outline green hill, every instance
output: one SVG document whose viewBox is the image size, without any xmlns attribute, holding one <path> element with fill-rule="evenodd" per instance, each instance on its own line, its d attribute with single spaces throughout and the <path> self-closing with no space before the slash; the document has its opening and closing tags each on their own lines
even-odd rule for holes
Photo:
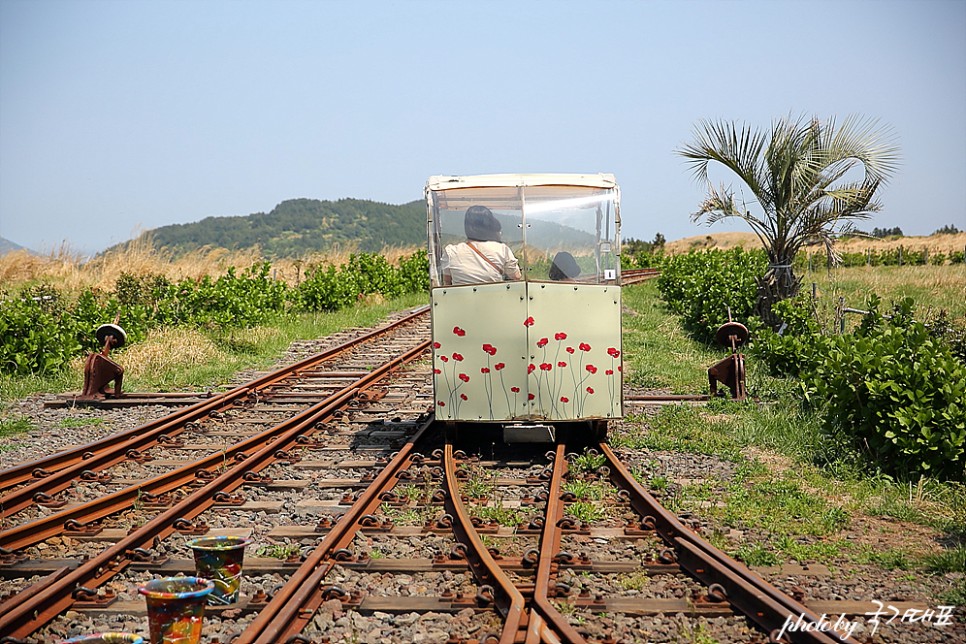
<svg viewBox="0 0 966 644">
<path fill-rule="evenodd" d="M 422 247 L 425 243 L 426 217 L 425 202 L 420 200 L 400 205 L 386 204 L 367 200 L 347 199 L 331 201 L 300 198 L 281 202 L 270 213 L 255 213 L 245 216 L 208 217 L 198 222 L 165 226 L 145 232 L 153 241 L 155 247 L 169 249 L 179 255 L 207 246 L 238 250 L 259 246 L 266 257 L 298 257 L 307 253 L 349 246 L 364 252 L 377 252 L 386 247 Z"/>
</svg>

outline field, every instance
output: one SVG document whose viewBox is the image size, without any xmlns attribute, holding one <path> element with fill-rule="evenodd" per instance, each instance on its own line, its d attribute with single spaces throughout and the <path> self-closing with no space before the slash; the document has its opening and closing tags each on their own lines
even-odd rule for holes
<svg viewBox="0 0 966 644">
<path fill-rule="evenodd" d="M 258 251 L 231 251 L 221 248 L 208 248 L 177 257 L 168 252 L 155 250 L 146 236 L 133 241 L 126 250 L 110 252 L 87 260 L 65 246 L 49 255 L 36 255 L 23 250 L 0 256 L 0 282 L 7 291 L 29 284 L 46 283 L 75 293 L 89 287 L 110 291 L 122 274 L 141 275 L 163 275 L 172 281 L 222 276 L 230 266 L 241 272 L 266 261 Z M 350 255 L 358 252 L 356 248 L 346 247 L 332 253 L 307 255 L 298 259 L 275 260 L 272 264 L 273 277 L 294 286 L 303 278 L 308 267 L 325 264 L 340 265 L 346 263 Z M 416 248 L 391 248 L 379 253 L 392 263 L 415 252 Z"/>
<path fill-rule="evenodd" d="M 966 250 L 966 233 L 881 238 L 850 237 L 837 240 L 835 246 L 837 251 L 843 253 L 865 253 L 870 250 L 876 252 L 898 249 L 900 246 L 907 250 L 916 251 L 926 250 L 933 254 L 940 252 L 947 254 Z M 693 236 L 669 242 L 664 246 L 669 253 L 678 253 L 711 248 L 726 249 L 736 247 L 748 249 L 759 248 L 761 244 L 753 233 L 747 232 L 710 232 L 706 235 Z M 823 254 L 821 247 L 805 248 L 806 254 L 813 254 L 817 257 Z"/>
</svg>

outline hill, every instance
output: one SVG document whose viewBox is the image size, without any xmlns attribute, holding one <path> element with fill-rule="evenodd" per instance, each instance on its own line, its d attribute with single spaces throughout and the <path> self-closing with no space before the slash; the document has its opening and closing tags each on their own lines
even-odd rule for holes
<svg viewBox="0 0 966 644">
<path fill-rule="evenodd" d="M 209 217 L 197 222 L 164 226 L 143 233 L 136 241 L 150 240 L 155 248 L 168 250 L 178 255 L 207 247 L 219 247 L 231 250 L 259 249 L 266 258 L 291 258 L 313 253 L 349 248 L 364 252 L 376 252 L 388 247 L 424 246 L 426 214 L 424 201 L 416 201 L 401 205 L 386 204 L 367 200 L 347 199 L 330 201 L 300 198 L 281 202 L 269 213 L 255 213 L 245 216 Z"/>
<path fill-rule="evenodd" d="M 4 255 L 10 252 L 23 249 L 23 247 L 13 242 L 2 237 L 0 237 L 0 255 Z"/>
</svg>

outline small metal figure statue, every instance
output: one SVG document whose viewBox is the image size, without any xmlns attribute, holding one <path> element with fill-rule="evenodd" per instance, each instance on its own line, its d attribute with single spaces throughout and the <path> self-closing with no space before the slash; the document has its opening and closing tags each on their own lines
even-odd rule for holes
<svg viewBox="0 0 966 644">
<path fill-rule="evenodd" d="M 126 341 L 126 332 L 116 324 L 116 319 L 114 324 L 103 324 L 96 331 L 96 337 L 102 348 L 99 353 L 91 353 L 87 358 L 84 369 L 84 387 L 79 399 L 90 400 L 105 398 L 109 395 L 106 389 L 110 381 L 114 381 L 113 397 L 121 397 L 122 382 L 124 369 L 108 357 L 111 349 L 123 346 Z"/>
<path fill-rule="evenodd" d="M 717 396 L 717 386 L 719 382 L 729 388 L 733 400 L 744 400 L 746 396 L 744 357 L 739 349 L 749 338 L 749 330 L 743 325 L 731 320 L 731 314 L 729 309 L 729 321 L 721 326 L 716 333 L 716 340 L 721 344 L 731 348 L 731 355 L 712 366 L 708 371 L 710 390 L 711 396 Z"/>
</svg>

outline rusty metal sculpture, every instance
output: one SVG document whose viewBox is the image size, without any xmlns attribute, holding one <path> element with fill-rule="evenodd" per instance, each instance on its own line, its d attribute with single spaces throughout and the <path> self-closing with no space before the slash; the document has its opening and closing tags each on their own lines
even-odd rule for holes
<svg viewBox="0 0 966 644">
<path fill-rule="evenodd" d="M 84 400 L 102 399 L 108 396 L 107 387 L 110 382 L 114 381 L 113 397 L 121 397 L 122 383 L 124 368 L 109 358 L 110 349 L 124 346 L 126 339 L 126 333 L 116 322 L 112 324 L 104 324 L 97 328 L 95 336 L 102 347 L 100 353 L 91 353 L 87 358 L 84 369 L 84 386 L 81 394 L 77 399 Z"/>
<path fill-rule="evenodd" d="M 730 391 L 732 399 L 744 400 L 746 396 L 744 356 L 739 349 L 748 340 L 750 333 L 745 326 L 737 322 L 732 321 L 729 310 L 729 320 L 718 329 L 715 336 L 717 341 L 721 344 L 731 348 L 731 355 L 712 366 L 708 371 L 710 390 L 711 397 L 718 395 L 717 388 L 718 383 L 725 385 Z"/>
</svg>

